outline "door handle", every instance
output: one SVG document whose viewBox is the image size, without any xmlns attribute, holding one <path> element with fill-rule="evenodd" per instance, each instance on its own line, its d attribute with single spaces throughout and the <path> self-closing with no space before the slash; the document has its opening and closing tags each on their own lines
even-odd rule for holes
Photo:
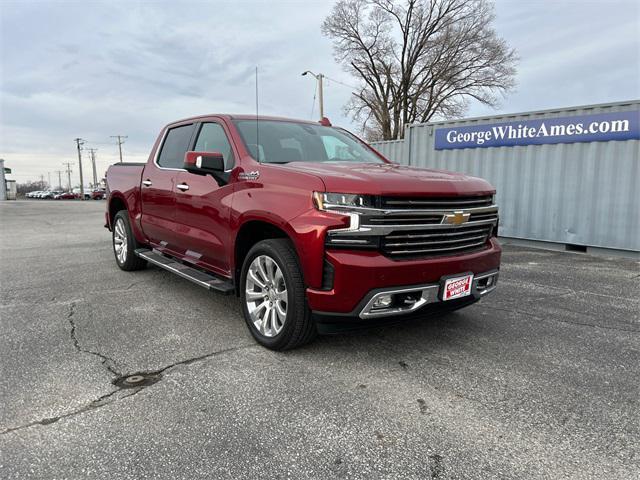
<svg viewBox="0 0 640 480">
<path fill-rule="evenodd" d="M 148 179 L 147 179 L 143 181 L 142 182 L 143 185 L 148 187 L 152 185 L 152 182 Z"/>
<path fill-rule="evenodd" d="M 182 191 L 186 191 L 190 188 L 189 187 L 186 183 L 176 184 L 176 188 L 180 189 Z"/>
</svg>

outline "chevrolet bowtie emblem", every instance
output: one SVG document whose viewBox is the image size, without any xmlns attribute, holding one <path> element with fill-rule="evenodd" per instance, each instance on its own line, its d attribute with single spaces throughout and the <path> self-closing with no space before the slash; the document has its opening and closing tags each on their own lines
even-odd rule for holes
<svg viewBox="0 0 640 480">
<path fill-rule="evenodd" d="M 460 225 L 466 223 L 470 217 L 470 213 L 465 213 L 462 211 L 456 211 L 450 214 L 446 214 L 443 219 L 442 223 L 446 224 L 455 225 Z"/>
</svg>

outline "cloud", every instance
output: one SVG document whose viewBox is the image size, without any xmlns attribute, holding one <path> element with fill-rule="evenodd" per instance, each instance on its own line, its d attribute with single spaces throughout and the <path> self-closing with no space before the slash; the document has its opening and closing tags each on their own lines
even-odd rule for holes
<svg viewBox="0 0 640 480">
<path fill-rule="evenodd" d="M 330 42 L 320 34 L 320 22 L 331 11 L 330 1 L 263 1 L 247 0 L 230 2 L 90 1 L 36 2 L 4 1 L 0 9 L 0 155 L 15 172 L 14 179 L 25 180 L 60 169 L 62 161 L 76 161 L 74 137 L 86 138 L 98 151 L 99 170 L 117 160 L 117 147 L 109 135 L 129 135 L 123 149 L 127 160 L 144 161 L 160 127 L 173 120 L 199 114 L 219 112 L 251 113 L 255 110 L 254 85 L 255 66 L 259 65 L 260 113 L 310 119 L 315 85 L 312 78 L 299 76 L 307 68 L 349 84 L 357 83 L 334 62 Z M 638 98 L 638 7 L 636 2 L 497 2 L 496 30 L 518 49 L 521 59 L 518 91 L 505 99 L 502 109 L 508 112 Z M 325 86 L 325 109 L 334 124 L 355 128 L 342 110 L 350 95 L 350 88 L 330 81 Z M 491 114 L 495 112 L 473 105 L 470 114 Z"/>
</svg>

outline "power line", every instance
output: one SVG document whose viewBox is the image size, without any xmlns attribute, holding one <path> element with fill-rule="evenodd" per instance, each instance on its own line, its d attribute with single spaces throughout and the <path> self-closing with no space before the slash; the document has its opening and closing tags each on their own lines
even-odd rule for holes
<svg viewBox="0 0 640 480">
<path fill-rule="evenodd" d="M 360 87 L 353 86 L 334 79 L 326 76 L 326 75 L 323 77 L 330 81 L 341 85 L 349 88 L 353 90 L 360 90 Z"/>
</svg>

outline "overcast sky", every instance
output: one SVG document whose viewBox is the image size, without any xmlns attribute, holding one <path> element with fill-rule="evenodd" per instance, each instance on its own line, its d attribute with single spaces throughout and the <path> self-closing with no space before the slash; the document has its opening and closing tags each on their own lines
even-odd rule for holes
<svg viewBox="0 0 640 480">
<path fill-rule="evenodd" d="M 310 119 L 315 85 L 313 78 L 299 76 L 307 68 L 349 85 L 355 83 L 333 60 L 330 41 L 321 35 L 320 24 L 331 9 L 331 1 L 237 1 L 233 2 L 89 1 L 0 1 L 0 91 L 0 158 L 4 158 L 19 182 L 51 173 L 52 183 L 57 184 L 57 173 L 66 161 L 78 162 L 73 138 L 82 136 L 97 152 L 100 176 L 117 158 L 117 147 L 109 135 L 129 135 L 124 147 L 125 160 L 144 162 L 157 133 L 165 123 L 188 116 L 212 112 L 254 113 L 254 68 L 258 64 L 260 75 L 260 113 Z M 518 86 L 497 111 L 474 104 L 468 116 L 524 111 L 640 98 L 640 2 L 633 0 L 570 1 L 554 0 L 499 0 L 496 5 L 496 31 L 519 52 Z M 351 92 L 348 86 L 329 81 L 325 88 L 325 111 L 334 124 L 354 128 L 341 111 Z"/>
</svg>

